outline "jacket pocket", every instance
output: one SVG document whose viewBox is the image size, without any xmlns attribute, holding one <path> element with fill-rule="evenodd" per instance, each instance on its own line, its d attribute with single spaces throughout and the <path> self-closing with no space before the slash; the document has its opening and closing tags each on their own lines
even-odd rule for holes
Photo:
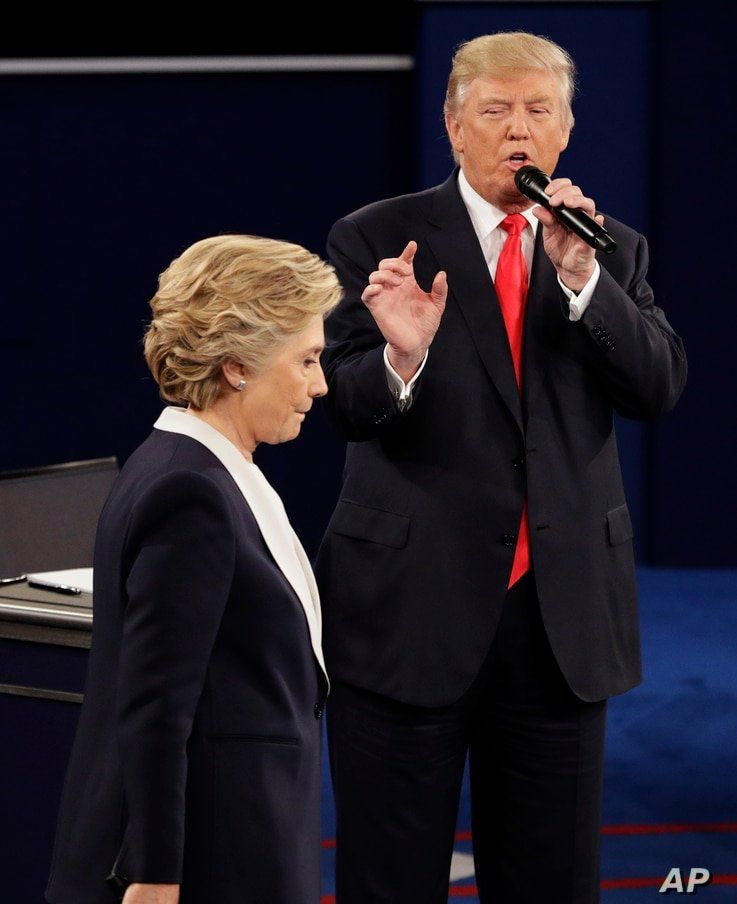
<svg viewBox="0 0 737 904">
<path fill-rule="evenodd" d="M 633 531 L 630 516 L 627 505 L 624 504 L 607 512 L 608 539 L 611 546 L 615 546 L 625 542 L 633 537 Z"/>
<path fill-rule="evenodd" d="M 288 746 L 299 746 L 299 740 L 295 737 L 265 736 L 239 733 L 216 733 L 211 733 L 206 736 L 208 740 L 218 742 L 224 742 L 233 741 L 283 745 Z"/>
<path fill-rule="evenodd" d="M 363 505 L 347 500 L 340 500 L 331 520 L 330 528 L 333 532 L 341 535 L 372 542 L 399 549 L 406 547 L 410 522 L 410 518 L 404 515 Z"/>
</svg>

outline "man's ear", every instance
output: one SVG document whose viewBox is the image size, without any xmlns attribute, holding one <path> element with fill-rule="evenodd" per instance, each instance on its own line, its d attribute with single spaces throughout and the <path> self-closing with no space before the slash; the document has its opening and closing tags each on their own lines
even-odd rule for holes
<svg viewBox="0 0 737 904">
<path fill-rule="evenodd" d="M 450 113 L 445 113 L 445 124 L 449 139 L 456 155 L 463 153 L 463 128 L 460 122 Z"/>
<path fill-rule="evenodd" d="M 574 119 L 571 114 L 570 121 L 568 127 L 564 129 L 560 148 L 560 152 L 564 151 L 567 147 L 569 143 L 571 132 L 573 128 L 574 123 Z"/>
</svg>

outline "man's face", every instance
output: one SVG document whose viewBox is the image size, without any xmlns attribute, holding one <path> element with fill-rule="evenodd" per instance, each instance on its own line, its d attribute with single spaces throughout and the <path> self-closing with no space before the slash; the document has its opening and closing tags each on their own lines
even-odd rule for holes
<svg viewBox="0 0 737 904">
<path fill-rule="evenodd" d="M 446 114 L 446 125 L 452 145 L 459 157 L 464 174 L 473 188 L 489 202 L 508 213 L 518 212 L 531 206 L 532 202 L 520 195 L 514 183 L 514 175 L 523 165 L 533 165 L 552 176 L 560 154 L 567 147 L 570 131 L 569 115 L 562 98 L 559 81 L 553 75 L 536 71 L 518 71 L 502 78 L 481 77 L 473 80 L 467 88 L 462 107 L 456 118 Z"/>
</svg>

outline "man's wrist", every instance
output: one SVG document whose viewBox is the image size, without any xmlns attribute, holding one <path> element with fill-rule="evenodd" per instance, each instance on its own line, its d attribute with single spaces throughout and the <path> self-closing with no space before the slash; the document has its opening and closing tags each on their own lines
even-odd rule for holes
<svg viewBox="0 0 737 904">
<path fill-rule="evenodd" d="M 387 358 L 392 367 L 398 375 L 405 383 L 409 382 L 419 369 L 426 355 L 426 349 L 420 349 L 414 352 L 408 353 L 402 353 L 398 352 L 389 344 L 387 352 Z"/>
<path fill-rule="evenodd" d="M 579 271 L 572 272 L 561 269 L 558 270 L 558 275 L 561 283 L 573 293 L 579 294 L 589 281 L 595 272 L 595 261 L 589 269 L 583 272 Z"/>
</svg>

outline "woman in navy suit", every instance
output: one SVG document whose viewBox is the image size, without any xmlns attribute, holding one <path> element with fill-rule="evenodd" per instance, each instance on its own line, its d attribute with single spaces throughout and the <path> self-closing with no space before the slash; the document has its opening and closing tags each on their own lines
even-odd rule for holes
<svg viewBox="0 0 737 904">
<path fill-rule="evenodd" d="M 127 461 L 101 515 L 95 552 L 94 625 L 85 699 L 63 794 L 47 900 L 56 904 L 222 904 L 271 901 L 286 904 L 318 904 L 320 893 L 321 714 L 328 687 L 321 650 L 319 601 L 310 566 L 280 501 L 251 457 L 259 442 L 280 443 L 296 437 L 314 398 L 327 392 L 319 360 L 323 345 L 323 319 L 341 295 L 333 269 L 298 245 L 233 234 L 206 239 L 186 250 L 160 277 L 145 342 L 146 358 L 164 399 L 179 407 L 165 408 L 151 435 Z"/>
</svg>

